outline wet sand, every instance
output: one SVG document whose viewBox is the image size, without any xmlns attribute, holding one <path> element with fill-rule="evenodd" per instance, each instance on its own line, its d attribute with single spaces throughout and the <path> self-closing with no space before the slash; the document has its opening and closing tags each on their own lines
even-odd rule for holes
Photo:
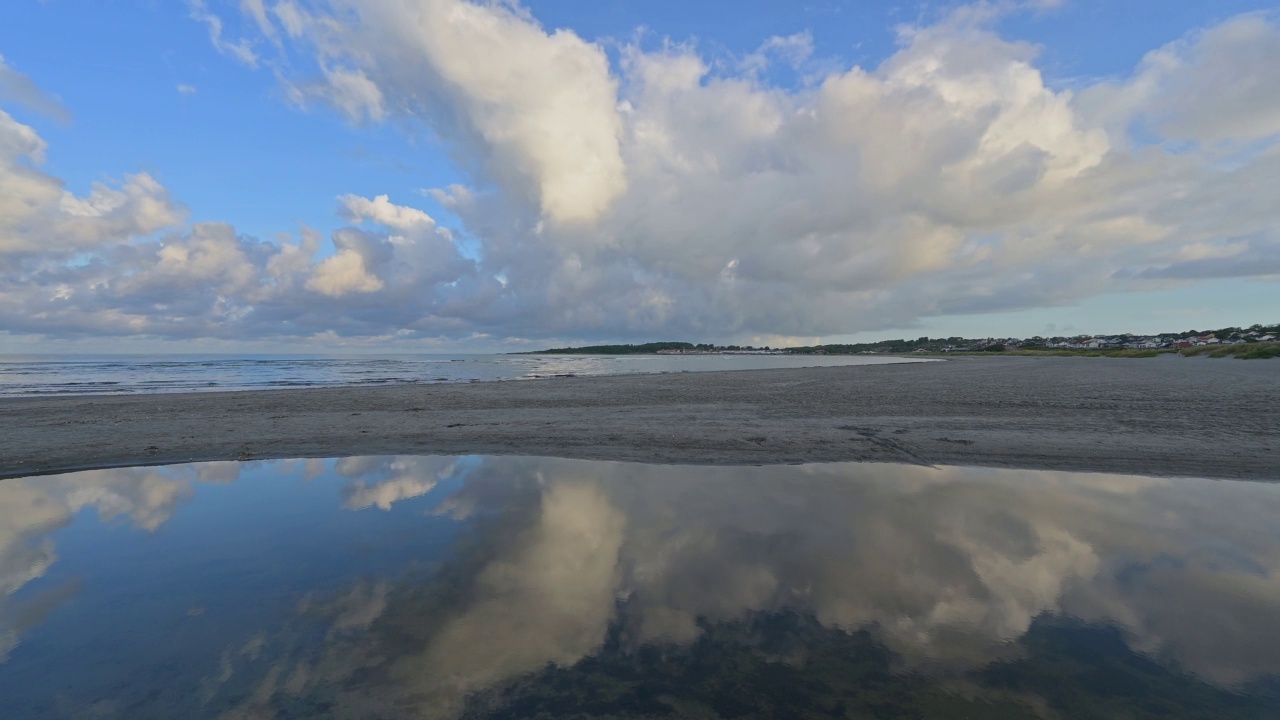
<svg viewBox="0 0 1280 720">
<path fill-rule="evenodd" d="M 510 454 L 688 464 L 769 464 L 857 460 L 1271 480 L 1280 480 L 1280 362 L 1194 359 L 1169 356 L 1154 359 L 965 357 L 939 363 L 578 378 L 467 384 L 155 395 L 0 399 L 0 477 L 89 468 L 211 460 L 398 454 Z"/>
</svg>

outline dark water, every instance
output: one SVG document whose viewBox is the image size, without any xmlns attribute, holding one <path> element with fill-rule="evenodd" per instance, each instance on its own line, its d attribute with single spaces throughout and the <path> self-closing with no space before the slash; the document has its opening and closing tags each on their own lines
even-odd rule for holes
<svg viewBox="0 0 1280 720">
<path fill-rule="evenodd" d="M 853 464 L 750 468 L 656 466 L 523 458 L 404 457 L 192 465 L 96 471 L 0 482 L 0 718 L 550 718 L 1278 718 L 1280 705 L 1280 485 L 1084 474 Z"/>
<path fill-rule="evenodd" d="M 581 356 L 458 354 L 450 355 L 324 356 L 131 355 L 73 356 L 0 355 L 0 396 L 24 396 L 191 392 L 310 387 L 367 386 L 533 379 L 567 375 L 584 376 L 838 366 L 933 361 L 924 359 L 875 356 L 744 355 L 644 356 Z"/>
</svg>

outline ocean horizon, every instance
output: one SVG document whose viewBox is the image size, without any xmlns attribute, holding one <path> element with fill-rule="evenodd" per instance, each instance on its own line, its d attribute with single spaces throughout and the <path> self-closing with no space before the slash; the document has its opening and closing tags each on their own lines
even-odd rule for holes
<svg viewBox="0 0 1280 720">
<path fill-rule="evenodd" d="M 787 355 L 646 355 L 608 356 L 497 354 L 396 354 L 364 355 L 282 354 L 168 354 L 0 355 L 0 397 L 201 392 L 301 388 L 456 383 L 543 379 L 552 377 L 591 376 L 886 364 L 929 360 L 894 357 Z"/>
</svg>

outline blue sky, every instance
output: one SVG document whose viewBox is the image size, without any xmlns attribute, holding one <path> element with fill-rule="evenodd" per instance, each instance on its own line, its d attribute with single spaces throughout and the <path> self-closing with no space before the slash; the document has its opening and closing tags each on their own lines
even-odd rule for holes
<svg viewBox="0 0 1280 720">
<path fill-rule="evenodd" d="M 1050 331 L 1152 331 L 1277 321 L 1280 304 L 1280 213 L 1244 189 L 1276 176 L 1280 84 L 1265 63 L 1278 55 L 1275 5 L 1255 2 L 810 2 L 537 1 L 480 6 L 459 0 L 202 2 L 14 0 L 0 10 L 0 108 L 12 120 L 11 137 L 40 139 L 3 159 L 27 215 L 0 207 L 0 350 L 146 348 L 195 343 L 221 348 L 346 346 L 427 350 L 509 348 L 555 341 L 679 338 L 784 342 L 913 335 L 1031 335 Z M 50 194 L 59 186 L 84 201 L 98 183 L 120 190 L 141 172 L 149 179 L 87 214 Z M 1036 175 L 1033 186 L 1018 185 L 1015 169 Z M 1203 118 L 1209 105 L 1228 120 Z"/>
</svg>

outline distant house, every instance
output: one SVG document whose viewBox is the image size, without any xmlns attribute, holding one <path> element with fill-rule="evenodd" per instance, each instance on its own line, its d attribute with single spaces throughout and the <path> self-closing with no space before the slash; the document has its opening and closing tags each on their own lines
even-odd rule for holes
<svg viewBox="0 0 1280 720">
<path fill-rule="evenodd" d="M 1181 349 L 1190 348 L 1194 346 L 1192 342 L 1188 340 L 1177 341 L 1175 348 Z"/>
</svg>

